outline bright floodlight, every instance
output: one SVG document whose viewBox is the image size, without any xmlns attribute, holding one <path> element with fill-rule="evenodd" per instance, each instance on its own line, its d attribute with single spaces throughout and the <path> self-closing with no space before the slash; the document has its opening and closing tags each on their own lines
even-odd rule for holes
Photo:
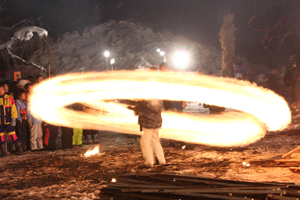
<svg viewBox="0 0 300 200">
<path fill-rule="evenodd" d="M 164 50 L 163 52 L 162 50 L 160 53 L 161 56 L 164 56 L 165 54 Z"/>
<path fill-rule="evenodd" d="M 187 52 L 183 51 L 179 51 L 175 53 L 173 57 L 173 60 L 176 67 L 180 68 L 184 68 L 188 65 L 189 61 L 189 54 Z"/>
<path fill-rule="evenodd" d="M 162 51 L 158 48 L 157 51 L 158 53 Z"/>
<path fill-rule="evenodd" d="M 110 62 L 111 66 L 112 65 L 115 63 L 115 59 L 111 59 Z"/>
<path fill-rule="evenodd" d="M 110 52 L 109 51 L 105 51 L 104 54 L 104 55 L 107 59 L 110 55 Z"/>
</svg>

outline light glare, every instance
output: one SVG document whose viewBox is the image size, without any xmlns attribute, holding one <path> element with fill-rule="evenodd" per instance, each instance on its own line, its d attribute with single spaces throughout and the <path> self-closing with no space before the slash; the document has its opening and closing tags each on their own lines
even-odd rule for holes
<svg viewBox="0 0 300 200">
<path fill-rule="evenodd" d="M 114 71 L 113 75 L 109 72 L 68 74 L 49 79 L 34 87 L 29 99 L 29 108 L 34 116 L 54 125 L 70 127 L 78 126 L 84 129 L 93 129 L 98 130 L 101 123 L 101 130 L 140 135 L 141 134 L 136 117 L 131 110 L 127 109 L 127 105 L 109 101 L 109 99 L 167 99 L 171 100 L 200 102 L 236 109 L 244 112 L 230 112 L 219 115 L 195 115 L 186 113 L 166 112 L 162 113 L 163 126 L 160 132 L 161 138 L 218 146 L 243 146 L 254 142 L 264 137 L 266 128 L 271 131 L 282 130 L 291 122 L 291 115 L 288 105 L 284 99 L 271 91 L 257 86 L 248 82 L 202 75 L 192 76 L 187 74 L 147 72 L 139 71 Z M 93 113 L 78 112 L 65 107 L 77 102 L 103 112 Z M 176 90 L 176 92 L 165 93 L 169 90 Z"/>
<path fill-rule="evenodd" d="M 115 63 L 115 59 L 111 59 L 110 62 L 111 66 L 112 65 Z"/>
<path fill-rule="evenodd" d="M 189 63 L 190 57 L 189 59 L 189 54 L 187 52 L 183 51 L 179 51 L 175 53 L 173 58 L 175 66 L 178 68 L 183 68 L 187 67 L 187 66 Z"/>
<path fill-rule="evenodd" d="M 110 52 L 109 51 L 105 51 L 104 54 L 104 55 L 107 59 L 110 55 Z"/>
</svg>

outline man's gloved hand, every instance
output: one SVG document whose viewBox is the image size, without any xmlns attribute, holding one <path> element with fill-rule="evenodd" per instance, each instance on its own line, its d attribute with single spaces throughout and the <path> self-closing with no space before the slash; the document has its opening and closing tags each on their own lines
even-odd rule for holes
<svg viewBox="0 0 300 200">
<path fill-rule="evenodd" d="M 16 127 L 16 119 L 13 118 L 10 125 L 14 127 L 15 125 Z"/>
<path fill-rule="evenodd" d="M 33 126 L 32 121 L 30 120 L 28 120 L 28 126 L 30 130 Z"/>
<path fill-rule="evenodd" d="M 134 115 L 136 116 L 140 113 L 139 112 L 137 107 L 129 106 L 128 105 L 127 109 L 132 110 L 134 111 Z"/>
<path fill-rule="evenodd" d="M 127 106 L 127 109 L 132 110 L 134 110 L 136 108 L 132 106 Z"/>
</svg>

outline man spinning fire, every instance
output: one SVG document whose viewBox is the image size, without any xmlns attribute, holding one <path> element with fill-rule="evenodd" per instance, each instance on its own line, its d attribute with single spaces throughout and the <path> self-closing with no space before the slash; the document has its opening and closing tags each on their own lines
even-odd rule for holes
<svg viewBox="0 0 300 200">
<path fill-rule="evenodd" d="M 167 163 L 166 162 L 161 144 L 159 138 L 159 129 L 161 129 L 162 123 L 162 119 L 161 112 L 163 109 L 163 100 L 151 99 L 153 100 L 149 100 L 139 101 L 135 107 L 127 107 L 130 109 L 134 110 L 135 115 L 138 116 L 138 123 L 140 126 L 140 130 L 143 132 L 140 143 L 143 156 L 145 160 L 145 166 L 151 168 L 154 164 L 154 153 L 159 163 L 159 164 L 163 165 Z M 157 68 L 151 66 L 150 71 L 157 71 Z"/>
</svg>

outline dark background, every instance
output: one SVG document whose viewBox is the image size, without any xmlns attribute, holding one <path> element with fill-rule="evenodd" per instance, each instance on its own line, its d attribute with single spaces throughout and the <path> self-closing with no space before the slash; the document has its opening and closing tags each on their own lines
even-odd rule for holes
<svg viewBox="0 0 300 200">
<path fill-rule="evenodd" d="M 168 30 L 177 35 L 182 35 L 201 44 L 213 46 L 220 50 L 219 33 L 223 16 L 228 13 L 234 13 L 235 16 L 234 23 L 237 29 L 235 36 L 236 54 L 244 56 L 248 62 L 265 64 L 271 67 L 276 67 L 287 64 L 289 55 L 295 54 L 300 62 L 300 31 L 299 27 L 300 11 L 300 0 L 122 0 L 8 0 L 1 0 L 1 27 L 8 27 L 13 25 L 24 19 L 31 19 L 37 23 L 42 23 L 47 29 L 52 37 L 57 38 L 62 34 L 67 31 L 71 32 L 75 30 L 81 33 L 86 26 L 103 23 L 109 20 L 123 20 L 132 19 L 140 21 L 147 24 L 155 30 L 158 31 Z"/>
</svg>

